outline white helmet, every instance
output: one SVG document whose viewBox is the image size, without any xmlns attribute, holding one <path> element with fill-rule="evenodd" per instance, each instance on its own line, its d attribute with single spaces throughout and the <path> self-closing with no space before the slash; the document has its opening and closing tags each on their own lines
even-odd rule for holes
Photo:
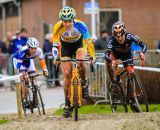
<svg viewBox="0 0 160 130">
<path fill-rule="evenodd" d="M 27 43 L 28 46 L 32 48 L 37 48 L 39 45 L 39 43 L 37 39 L 33 37 L 29 37 L 31 38 L 28 38 Z"/>
<path fill-rule="evenodd" d="M 117 22 L 113 24 L 112 29 L 112 34 L 115 36 L 119 36 L 117 37 L 121 36 L 126 33 L 125 26 L 123 22 L 119 21 L 117 21 Z"/>
</svg>

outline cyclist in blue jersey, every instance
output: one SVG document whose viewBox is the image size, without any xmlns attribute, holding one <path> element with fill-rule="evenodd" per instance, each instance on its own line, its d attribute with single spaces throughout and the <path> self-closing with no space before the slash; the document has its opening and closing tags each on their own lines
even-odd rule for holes
<svg viewBox="0 0 160 130">
<path fill-rule="evenodd" d="M 27 74 L 28 72 L 28 75 L 32 75 L 32 74 L 36 73 L 36 70 L 34 62 L 34 58 L 39 57 L 40 63 L 43 70 L 44 76 L 48 77 L 48 72 L 45 61 L 43 55 L 42 49 L 39 47 L 39 43 L 37 39 L 33 37 L 32 37 L 28 39 L 26 45 L 24 46 L 18 51 L 14 54 L 14 58 L 13 62 L 16 69 L 17 68 L 19 71 L 20 78 L 22 82 L 25 82 L 25 77 Z M 22 83 L 22 99 L 26 101 L 27 102 L 28 89 L 26 85 Z"/>
<path fill-rule="evenodd" d="M 123 22 L 117 21 L 117 22 L 113 24 L 112 29 L 112 35 L 108 42 L 107 48 L 105 54 L 106 65 L 106 69 L 110 78 L 111 81 L 114 82 L 115 82 L 115 78 L 114 80 L 113 75 L 112 65 L 114 66 L 116 63 L 116 59 L 126 60 L 127 59 L 133 59 L 132 48 L 132 44 L 134 43 L 140 46 L 141 48 L 141 50 L 140 55 L 143 60 L 145 56 L 146 55 L 144 55 L 147 49 L 147 48 L 146 44 L 142 42 L 139 38 L 132 34 L 128 32 L 126 32 L 125 26 Z M 128 72 L 134 72 L 133 60 L 130 60 L 132 61 L 123 64 L 125 68 Z"/>
</svg>

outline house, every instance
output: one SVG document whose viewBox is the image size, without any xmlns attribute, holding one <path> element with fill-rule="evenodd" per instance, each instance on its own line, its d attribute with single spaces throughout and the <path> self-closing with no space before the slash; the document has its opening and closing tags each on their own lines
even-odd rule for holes
<svg viewBox="0 0 160 130">
<path fill-rule="evenodd" d="M 90 0 L 0 0 L 0 38 L 4 38 L 3 37 L 7 31 L 15 31 L 23 27 L 27 28 L 29 35 L 37 37 L 42 44 L 44 36 L 47 32 L 52 32 L 52 27 L 55 23 L 59 21 L 58 15 L 60 10 L 64 4 L 71 6 L 76 10 L 77 14 L 77 18 L 85 22 L 91 33 L 91 23 L 92 23 L 91 19 L 90 8 L 89 9 L 90 4 Z M 111 33 L 111 28 L 113 23 L 118 20 L 123 20 L 125 24 L 128 31 L 133 33 L 137 35 L 143 39 L 148 43 L 149 48 L 155 48 L 157 42 L 160 37 L 160 25 L 159 27 L 160 19 L 159 10 L 160 0 L 135 0 L 131 1 L 127 0 L 95 0 L 97 3 L 97 8 L 99 9 L 95 16 L 96 24 L 95 28 L 97 37 L 101 30 L 107 30 L 110 35 Z"/>
</svg>

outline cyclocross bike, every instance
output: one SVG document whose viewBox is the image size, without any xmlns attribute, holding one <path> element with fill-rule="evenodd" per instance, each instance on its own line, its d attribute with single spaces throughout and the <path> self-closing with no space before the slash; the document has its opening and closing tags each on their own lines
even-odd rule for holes
<svg viewBox="0 0 160 130">
<path fill-rule="evenodd" d="M 70 107 L 71 112 L 72 112 L 74 111 L 74 120 L 77 121 L 78 121 L 78 107 L 79 109 L 82 105 L 82 92 L 81 77 L 80 73 L 81 69 L 80 65 L 78 63 L 82 61 L 92 61 L 89 59 L 80 60 L 78 59 L 69 59 L 67 60 L 59 60 L 57 61 L 64 62 L 71 62 L 72 64 L 72 70 L 71 85 L 69 89 L 69 93 Z M 91 69 L 93 72 L 93 67 L 91 62 Z M 72 113 L 71 113 L 71 117 L 72 117 Z"/>
<path fill-rule="evenodd" d="M 126 61 L 117 60 L 117 64 L 115 67 L 116 76 L 115 77 L 116 81 L 113 83 L 112 81 L 109 85 L 108 93 L 110 105 L 113 113 L 116 112 L 118 106 L 122 105 L 126 113 L 127 111 L 128 113 L 128 106 L 129 104 L 133 112 L 143 112 L 141 111 L 148 112 L 149 110 L 149 108 L 146 94 L 140 79 L 136 72 L 131 73 L 127 73 L 126 69 L 123 68 L 120 72 L 120 68 L 118 66 L 119 63 L 124 63 L 128 62 L 132 60 L 137 60 L 141 59 L 138 57 L 134 57 L 136 58 L 125 60 Z M 142 66 L 144 61 L 141 60 Z"/>
<path fill-rule="evenodd" d="M 45 115 L 45 111 L 44 104 L 42 98 L 42 97 L 39 86 L 37 84 L 36 77 L 41 76 L 39 75 L 44 75 L 42 74 L 35 74 L 33 75 L 25 76 L 25 79 L 27 79 L 23 82 L 21 83 L 23 83 L 27 86 L 24 87 L 28 87 L 28 97 L 27 97 L 28 99 L 27 104 L 22 98 L 22 106 L 24 113 L 25 116 L 27 116 L 27 110 L 29 110 L 32 114 L 34 111 L 34 109 L 38 109 L 39 116 L 40 115 L 42 114 Z"/>
</svg>

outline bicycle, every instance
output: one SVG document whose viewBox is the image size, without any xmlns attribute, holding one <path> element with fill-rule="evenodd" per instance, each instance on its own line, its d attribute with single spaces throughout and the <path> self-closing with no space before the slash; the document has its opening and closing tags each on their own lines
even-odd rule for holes
<svg viewBox="0 0 160 130">
<path fill-rule="evenodd" d="M 27 103 L 23 98 L 22 101 L 22 106 L 24 113 L 25 117 L 27 117 L 27 109 L 29 109 L 31 113 L 34 113 L 34 109 L 37 108 L 38 110 L 39 115 L 41 115 L 41 111 L 43 115 L 45 115 L 45 111 L 44 104 L 42 98 L 42 97 L 39 86 L 37 84 L 36 77 L 41 76 L 39 75 L 44 75 L 42 74 L 33 74 L 35 75 L 31 75 L 25 76 L 25 81 L 21 83 L 24 83 L 25 87 L 28 87 L 28 95 L 27 100 L 28 98 Z M 21 96 L 22 94 L 22 89 L 21 91 Z"/>
<path fill-rule="evenodd" d="M 141 59 L 139 57 L 135 57 L 135 58 L 122 61 L 121 60 L 117 60 L 117 63 L 115 67 L 116 75 L 115 79 L 116 79 L 114 83 L 112 81 L 109 85 L 108 93 L 109 99 L 110 104 L 112 112 L 115 113 L 117 109 L 118 105 L 122 105 L 126 113 L 127 111 L 128 113 L 128 104 L 129 104 L 133 112 L 143 112 L 141 111 L 149 112 L 149 109 L 147 97 L 144 89 L 140 79 L 136 72 L 131 73 L 127 73 L 127 70 L 123 68 L 120 72 L 118 65 L 120 63 L 124 63 L 128 62 L 132 60 L 137 60 Z M 124 79 L 122 79 L 122 76 L 124 76 Z M 141 62 L 142 64 L 143 66 L 143 62 Z"/>
<path fill-rule="evenodd" d="M 66 60 L 59 60 L 57 61 L 64 62 L 71 62 L 72 64 L 72 70 L 70 71 L 72 71 L 71 75 L 72 73 L 71 81 L 71 85 L 69 89 L 69 95 L 70 107 L 70 111 L 73 112 L 74 110 L 74 120 L 77 121 L 78 121 L 78 110 L 82 105 L 82 93 L 81 78 L 80 72 L 81 68 L 78 63 L 78 62 L 85 61 L 91 61 L 90 59 L 86 59 L 82 60 L 78 59 L 70 59 Z M 93 71 L 93 67 L 91 63 L 91 71 Z M 71 116 L 72 118 L 72 114 L 71 112 Z"/>
</svg>

